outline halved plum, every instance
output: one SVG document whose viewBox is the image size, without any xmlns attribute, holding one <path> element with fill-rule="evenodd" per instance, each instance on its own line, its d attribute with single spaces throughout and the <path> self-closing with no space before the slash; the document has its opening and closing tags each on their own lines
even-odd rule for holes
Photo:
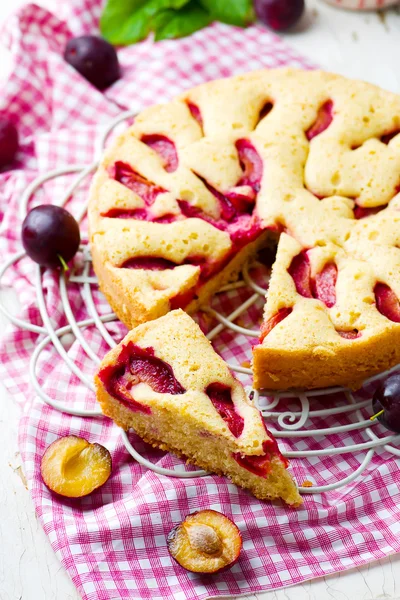
<svg viewBox="0 0 400 600">
<path fill-rule="evenodd" d="M 311 265 L 306 251 L 303 251 L 293 258 L 288 270 L 288 273 L 292 276 L 297 292 L 302 296 L 306 298 L 315 298 L 321 300 L 330 309 L 336 302 L 336 294 L 337 268 L 334 263 L 327 263 L 322 270 L 316 276 L 313 280 L 311 276 Z"/>
<path fill-rule="evenodd" d="M 98 374 L 108 393 L 132 410 L 151 414 L 151 409 L 133 398 L 131 391 L 133 386 L 139 383 L 145 383 L 158 393 L 166 393 L 176 395 L 184 394 L 186 390 L 175 377 L 171 366 L 161 359 L 155 356 L 153 347 L 142 348 L 130 342 L 121 350 L 116 364 L 107 366 L 100 370 Z"/>
<path fill-rule="evenodd" d="M 156 271 L 171 269 L 176 268 L 177 264 L 169 260 L 165 259 L 161 257 L 145 256 L 138 256 L 126 260 L 120 267 L 130 269 L 135 269 L 158 270 Z"/>
<path fill-rule="evenodd" d="M 174 172 L 178 166 L 178 158 L 175 145 L 170 139 L 165 136 L 156 134 L 142 136 L 141 141 L 147 145 L 159 155 L 162 160 L 164 168 L 168 172 Z"/>
<path fill-rule="evenodd" d="M 129 209 L 125 209 L 113 208 L 104 213 L 101 214 L 102 217 L 110 218 L 125 219 L 134 219 L 143 221 L 147 221 L 157 223 L 172 223 L 177 219 L 177 215 L 170 213 L 165 214 L 159 217 L 155 217 L 147 208 Z"/>
<path fill-rule="evenodd" d="M 138 173 L 128 164 L 121 161 L 117 161 L 112 170 L 112 175 L 115 180 L 124 185 L 130 189 L 143 199 L 146 205 L 152 205 L 159 194 L 166 192 L 166 190 L 154 183 L 150 181 Z"/>
<path fill-rule="evenodd" d="M 376 305 L 376 307 L 380 313 L 390 320 L 394 322 L 400 323 L 400 306 L 399 299 L 391 288 L 387 285 L 380 282 L 375 285 L 374 290 Z"/>
<path fill-rule="evenodd" d="M 293 258 L 288 270 L 288 272 L 291 276 L 294 282 L 297 292 L 302 296 L 308 298 L 313 298 L 311 279 L 311 265 L 306 251 L 303 251 Z"/>
<path fill-rule="evenodd" d="M 372 207 L 363 207 L 356 204 L 353 210 L 355 219 L 359 220 L 365 218 L 369 216 L 374 215 L 387 208 L 388 205 L 386 204 L 380 206 Z"/>
<path fill-rule="evenodd" d="M 184 394 L 186 390 L 178 381 L 175 377 L 171 366 L 161 359 L 155 356 L 153 348 L 146 348 L 144 349 L 131 343 L 130 349 L 129 364 L 131 373 L 137 377 L 143 382 L 147 384 L 155 391 L 159 393 L 166 393 L 176 395 Z"/>
<path fill-rule="evenodd" d="M 209 574 L 219 572 L 233 566 L 238 559 L 242 546 L 242 538 L 238 527 L 227 517 L 219 512 L 208 509 L 189 514 L 181 523 L 172 529 L 167 538 L 168 550 L 174 560 L 185 569 L 191 572 Z"/>
<path fill-rule="evenodd" d="M 46 486 L 52 491 L 62 496 L 72 498 L 79 498 L 88 495 L 106 483 L 110 476 L 112 467 L 111 455 L 105 447 L 97 443 L 90 444 L 86 439 L 72 435 L 58 438 L 46 449 L 41 462 L 41 475 Z"/>
<path fill-rule="evenodd" d="M 216 382 L 209 385 L 206 389 L 206 393 L 210 399 L 214 407 L 223 420 L 227 423 L 229 429 L 234 436 L 238 437 L 242 434 L 244 427 L 244 420 L 242 416 L 237 413 L 231 396 L 231 388 L 219 382 Z"/>
<path fill-rule="evenodd" d="M 316 276 L 312 286 L 313 288 L 313 296 L 321 301 L 329 308 L 334 307 L 336 300 L 337 265 L 333 263 L 327 263 L 324 267 Z"/>
<path fill-rule="evenodd" d="M 250 456 L 242 455 L 239 453 L 235 453 L 233 456 L 237 463 L 242 467 L 254 474 L 261 477 L 266 477 L 270 471 L 271 460 L 269 455 L 255 456 Z"/>
<path fill-rule="evenodd" d="M 361 333 L 358 329 L 354 329 L 352 330 L 336 330 L 337 332 L 342 338 L 347 339 L 357 339 L 361 337 Z"/>
<path fill-rule="evenodd" d="M 387 145 L 392 139 L 400 133 L 400 129 L 398 128 L 384 134 L 380 137 L 380 141 L 385 144 Z"/>
<path fill-rule="evenodd" d="M 139 402 L 134 399 L 130 391 L 134 385 L 140 384 L 140 379 L 135 375 L 130 372 L 129 365 L 121 361 L 116 365 L 108 365 L 101 370 L 98 375 L 105 386 L 108 393 L 115 398 L 125 406 L 131 410 L 137 412 L 142 412 L 146 414 L 151 414 L 151 408 Z"/>
<path fill-rule="evenodd" d="M 260 189 L 263 172 L 263 162 L 259 154 L 253 144 L 248 139 L 240 139 L 236 141 L 236 147 L 238 154 L 240 164 L 243 171 L 243 174 L 236 186 L 249 186 L 257 193 Z"/>
<path fill-rule="evenodd" d="M 315 137 L 320 134 L 328 128 L 331 123 L 333 119 L 333 103 L 330 99 L 321 106 L 318 112 L 317 117 L 315 121 L 311 127 L 307 130 L 306 135 L 307 139 L 310 141 Z"/>
<path fill-rule="evenodd" d="M 201 128 L 202 130 L 203 128 L 203 121 L 200 109 L 199 108 L 196 104 L 189 102 L 188 101 L 187 105 L 192 116 L 197 122 Z"/>
<path fill-rule="evenodd" d="M 202 177 L 197 174 L 195 175 L 202 181 L 205 186 L 215 197 L 218 201 L 220 206 L 222 219 L 228 222 L 232 221 L 236 215 L 237 211 L 231 199 L 226 196 L 215 188 L 210 184 Z M 180 207 L 182 205 L 179 203 Z"/>
<path fill-rule="evenodd" d="M 286 468 L 289 464 L 288 460 L 284 457 L 280 451 L 276 439 L 270 434 L 263 421 L 264 428 L 270 439 L 263 441 L 263 448 L 264 454 L 258 456 L 250 455 L 243 455 L 239 453 L 234 453 L 233 457 L 239 465 L 257 476 L 265 478 L 270 473 L 271 467 L 271 462 L 274 457 L 279 459 Z"/>
<path fill-rule="evenodd" d="M 263 322 L 261 326 L 261 332 L 259 340 L 261 344 L 265 338 L 272 330 L 275 327 L 288 316 L 290 315 L 293 309 L 290 307 L 286 307 L 281 309 L 272 317 L 267 321 Z"/>
<path fill-rule="evenodd" d="M 187 306 L 194 300 L 198 298 L 198 297 L 194 288 L 192 288 L 185 291 L 179 293 L 174 296 L 170 299 L 170 310 L 180 309 L 179 308 L 183 309 Z"/>
<path fill-rule="evenodd" d="M 267 101 L 262 107 L 259 113 L 259 122 L 263 119 L 268 115 L 269 115 L 272 110 L 274 105 L 273 104 L 271 101 Z"/>
</svg>

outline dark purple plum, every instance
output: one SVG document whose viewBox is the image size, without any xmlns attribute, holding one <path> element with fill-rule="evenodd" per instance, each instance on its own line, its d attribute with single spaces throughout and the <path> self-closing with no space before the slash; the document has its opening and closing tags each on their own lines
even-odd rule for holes
<svg viewBox="0 0 400 600">
<path fill-rule="evenodd" d="M 55 268 L 64 267 L 67 262 L 71 260 L 78 250 L 80 242 L 80 233 L 78 224 L 72 215 L 64 208 L 53 205 L 41 205 L 31 210 L 27 215 L 22 225 L 22 243 L 27 254 L 32 260 L 45 267 Z"/>
<path fill-rule="evenodd" d="M 388 377 L 377 389 L 373 397 L 373 410 L 376 417 L 385 427 L 394 432 L 400 433 L 400 374 L 395 374 Z"/>
<path fill-rule="evenodd" d="M 270 28 L 276 31 L 284 31 L 292 27 L 300 20 L 305 8 L 305 4 L 304 0 L 255 0 L 254 5 L 256 14 L 259 20 Z"/>
<path fill-rule="evenodd" d="M 64 59 L 94 86 L 99 90 L 103 90 L 120 78 L 120 68 L 117 54 L 113 46 L 101 37 L 90 35 L 85 35 L 69 39 L 64 52 Z"/>
<path fill-rule="evenodd" d="M 14 124 L 4 117 L 0 117 L 0 168 L 8 165 L 12 163 L 19 148 L 19 143 L 18 132 Z"/>
</svg>

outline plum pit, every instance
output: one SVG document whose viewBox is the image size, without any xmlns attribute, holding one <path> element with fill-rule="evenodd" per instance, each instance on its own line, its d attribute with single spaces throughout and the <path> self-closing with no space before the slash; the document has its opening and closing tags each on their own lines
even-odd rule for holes
<svg viewBox="0 0 400 600">
<path fill-rule="evenodd" d="M 189 515 L 169 533 L 167 541 L 168 549 L 171 555 L 178 564 L 189 571 L 198 573 L 211 574 L 232 567 L 238 558 L 242 547 L 242 540 L 240 532 L 236 525 L 227 517 L 221 513 L 213 510 L 203 510 Z"/>
</svg>

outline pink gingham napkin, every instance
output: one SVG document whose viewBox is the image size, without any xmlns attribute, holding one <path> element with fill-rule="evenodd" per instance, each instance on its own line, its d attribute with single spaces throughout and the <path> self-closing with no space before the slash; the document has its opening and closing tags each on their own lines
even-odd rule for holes
<svg viewBox="0 0 400 600">
<path fill-rule="evenodd" d="M 275 589 L 357 566 L 400 550 L 400 474 L 398 461 L 389 452 L 376 452 L 362 477 L 336 491 L 305 497 L 302 509 L 289 509 L 279 503 L 261 503 L 223 478 L 214 476 L 182 480 L 159 476 L 135 463 L 123 446 L 118 428 L 105 418 L 86 419 L 61 414 L 40 402 L 29 383 L 28 367 L 31 354 L 42 336 L 10 326 L 3 337 L 0 350 L 2 381 L 23 409 L 19 441 L 30 490 L 37 514 L 55 552 L 85 600 L 148 599 L 181 600 Z M 0 110 L 14 120 L 20 131 L 22 143 L 19 161 L 11 171 L 0 173 L 0 212 L 3 234 L 0 241 L 4 261 L 20 249 L 18 203 L 22 191 L 36 175 L 64 165 L 89 163 L 93 156 L 94 141 L 101 127 L 125 108 L 134 108 L 165 100 L 184 89 L 213 78 L 259 68 L 286 65 L 312 67 L 274 35 L 257 26 L 244 30 L 216 24 L 184 40 L 154 44 L 149 41 L 119 51 L 124 77 L 103 95 L 94 89 L 62 60 L 62 50 L 69 35 L 96 31 L 101 4 L 95 0 L 60 2 L 56 17 L 40 7 L 29 4 L 9 21 L 2 38 L 15 54 L 15 69 L 0 95 Z M 243 550 L 239 562 L 228 572 L 208 577 L 187 573 L 172 561 L 166 549 L 166 535 L 188 512 L 209 507 L 223 512 L 235 521 L 243 535 Z M 42 482 L 39 470 L 40 460 L 47 446 L 61 435 L 76 434 L 105 445 L 112 454 L 113 474 L 105 486 L 84 500 L 67 500 L 52 495 Z M 42 351 L 37 374 L 45 392 L 55 400 L 75 406 L 94 408 L 94 398 L 77 376 L 73 375 L 50 344 Z M 352 474 L 365 454 L 350 453 L 339 456 L 292 461 L 293 472 L 300 484 L 306 479 L 325 484 Z M 26 257 L 9 272 L 6 282 L 16 289 L 23 309 L 20 317 L 40 326 L 41 320 L 35 299 L 35 267 Z M 216 349 L 226 358 L 241 363 L 250 358 L 249 339 L 226 331 L 215 342 Z M 54 328 L 66 325 L 57 278 L 47 271 L 42 278 L 46 302 Z M 300 438 L 290 446 L 295 450 L 314 449 L 365 441 L 361 431 L 319 438 Z M 61 339 L 71 358 L 90 379 L 96 367 L 77 342 L 68 337 Z M 148 458 L 166 468 L 178 464 L 180 460 L 149 448 L 132 434 L 131 439 Z M 53 180 L 36 197 L 34 202 L 51 202 L 61 194 L 70 180 L 66 177 Z M 248 291 L 240 289 L 216 298 L 216 307 L 227 313 L 248 297 Z M 88 317 L 79 285 L 69 284 L 68 297 L 77 320 Z M 108 350 L 97 329 L 89 327 L 83 333 L 92 350 L 101 357 Z M 243 325 L 259 322 L 262 301 L 243 317 Z M 340 415 L 315 423 L 326 427 L 347 424 L 347 418 Z M 125 334 L 123 325 L 114 322 L 106 326 L 117 341 Z M 93 291 L 99 312 L 107 312 L 107 306 L 100 293 Z M 69 207 L 75 213 L 85 194 L 75 196 Z"/>
</svg>

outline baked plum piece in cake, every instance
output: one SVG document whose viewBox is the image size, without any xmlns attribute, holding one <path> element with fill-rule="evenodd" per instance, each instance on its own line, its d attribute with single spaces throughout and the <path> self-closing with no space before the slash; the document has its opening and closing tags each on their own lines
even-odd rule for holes
<svg viewBox="0 0 400 600">
<path fill-rule="evenodd" d="M 198 326 L 186 313 L 178 309 L 161 318 L 139 326 L 132 330 L 117 347 L 108 353 L 102 362 L 95 379 L 97 397 L 103 412 L 125 430 L 132 428 L 147 442 L 158 448 L 184 456 L 192 463 L 208 471 L 229 477 L 237 485 L 247 489 L 258 498 L 268 500 L 280 498 L 290 505 L 298 505 L 302 502 L 296 486 L 287 470 L 288 462 L 281 454 L 275 440 L 266 428 L 260 413 L 248 398 L 240 382 L 234 378 L 225 362 L 214 351 L 211 345 Z"/>
</svg>

